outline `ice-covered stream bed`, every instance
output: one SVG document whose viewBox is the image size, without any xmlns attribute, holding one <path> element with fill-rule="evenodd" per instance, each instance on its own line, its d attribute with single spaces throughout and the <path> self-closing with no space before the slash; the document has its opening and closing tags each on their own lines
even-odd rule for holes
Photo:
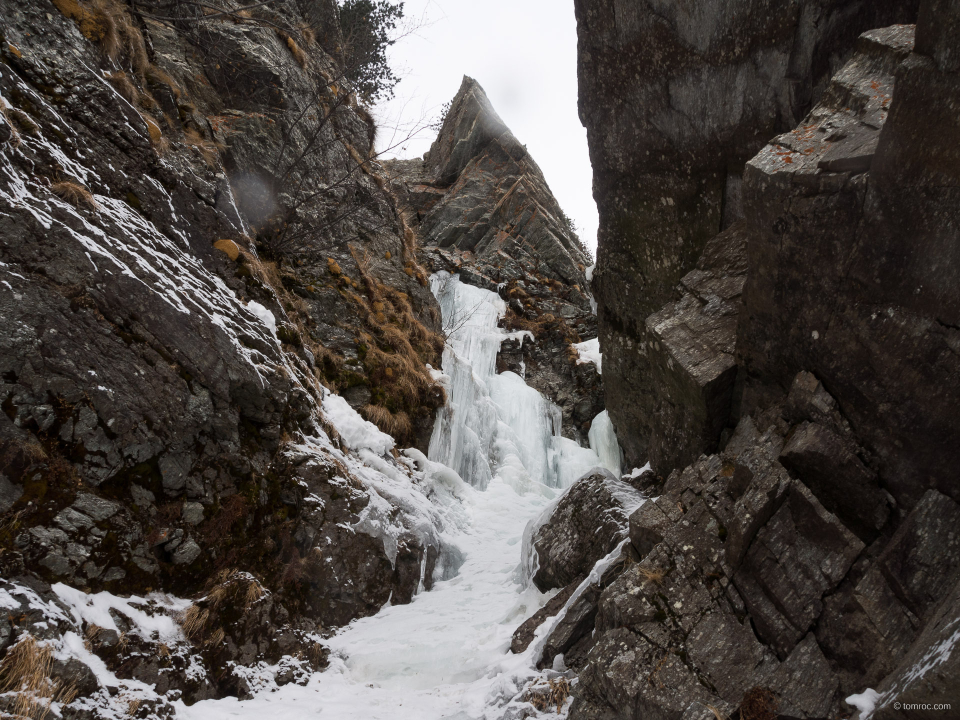
<svg viewBox="0 0 960 720">
<path fill-rule="evenodd" d="M 604 459 L 619 473 L 618 447 L 598 431 L 591 439 L 601 454 L 558 436 L 559 411 L 514 373 L 495 374 L 496 353 L 506 334 L 496 326 L 505 306 L 497 294 L 459 283 L 458 277 L 440 273 L 432 278 L 432 289 L 440 302 L 449 339 L 440 379 L 447 387 L 449 404 L 439 415 L 430 447 L 430 460 L 453 469 L 465 480 L 439 509 L 448 519 L 449 535 L 465 558 L 455 578 L 436 582 L 432 591 L 419 593 L 410 604 L 386 607 L 374 616 L 355 621 L 330 640 L 331 667 L 304 686 L 288 685 L 244 701 L 233 699 L 203 702 L 180 710 L 184 717 L 202 719 L 269 716 L 276 718 L 310 717 L 375 720 L 492 719 L 502 717 L 507 705 L 537 673 L 533 665 L 541 644 L 536 640 L 522 656 L 508 651 L 513 630 L 549 599 L 526 581 L 520 569 L 524 530 L 575 479 Z"/>
</svg>

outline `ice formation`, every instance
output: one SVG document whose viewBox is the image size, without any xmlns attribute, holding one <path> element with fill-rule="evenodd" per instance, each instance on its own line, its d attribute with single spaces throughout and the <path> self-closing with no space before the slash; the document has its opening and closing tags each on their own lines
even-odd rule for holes
<svg viewBox="0 0 960 720">
<path fill-rule="evenodd" d="M 418 593 L 410 604 L 384 607 L 377 615 L 354 621 L 327 642 L 332 651 L 331 667 L 304 687 L 289 685 L 273 689 L 242 702 L 232 698 L 177 707 L 182 717 L 209 720 L 254 716 L 295 717 L 310 713 L 329 718 L 362 717 L 369 720 L 474 720 L 499 718 L 536 673 L 535 663 L 547 635 L 563 614 L 544 624 L 526 652 L 516 655 L 508 652 L 513 630 L 550 598 L 525 581 L 519 567 L 523 534 L 532 518 L 545 518 L 562 490 L 591 469 L 611 463 L 619 473 L 619 450 L 608 419 L 595 419 L 595 450 L 559 436 L 559 410 L 513 373 L 494 374 L 499 345 L 509 335 L 496 326 L 506 307 L 497 294 L 460 283 L 458 277 L 439 272 L 430 279 L 441 306 L 448 342 L 441 371 L 432 371 L 448 390 L 448 406 L 439 413 L 427 457 L 415 450 L 403 450 L 410 477 L 378 454 L 382 434 L 361 424 L 334 395 L 325 397 L 322 409 L 360 461 L 332 448 L 325 436 L 308 442 L 335 454 L 363 479 L 373 497 L 369 510 L 356 529 L 381 537 L 388 552 L 399 527 L 395 506 L 408 528 L 418 516 L 424 534 L 444 548 L 432 591 Z M 617 550 L 595 568 L 594 575 L 618 558 Z"/>
<path fill-rule="evenodd" d="M 552 487 L 560 487 L 562 449 L 559 444 L 560 410 L 513 372 L 496 375 L 496 357 L 502 342 L 511 336 L 496 326 L 506 309 L 503 301 L 496 293 L 461 283 L 457 277 L 441 271 L 431 277 L 431 287 L 440 305 L 449 342 L 443 356 L 443 371 L 450 379 L 448 406 L 439 413 L 428 451 L 431 459 L 449 466 L 468 482 L 479 489 L 486 489 L 495 472 L 520 491 L 537 483 Z"/>
<path fill-rule="evenodd" d="M 596 453 L 600 460 L 600 464 L 612 472 L 615 476 L 620 477 L 621 473 L 621 450 L 616 437 L 612 422 L 609 417 L 608 412 L 604 410 L 596 416 L 592 422 L 588 435 L 591 449 Z"/>
<path fill-rule="evenodd" d="M 598 373 L 602 373 L 602 355 L 600 351 L 599 337 L 579 343 L 572 344 L 578 354 L 577 364 L 592 363 L 596 366 Z"/>
</svg>

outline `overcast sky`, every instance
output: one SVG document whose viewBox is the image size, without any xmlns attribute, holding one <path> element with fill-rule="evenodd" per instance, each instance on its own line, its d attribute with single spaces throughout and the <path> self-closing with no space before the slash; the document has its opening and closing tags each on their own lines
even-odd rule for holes
<svg viewBox="0 0 960 720">
<path fill-rule="evenodd" d="M 465 74 L 475 78 L 484 88 L 499 115 L 532 154 L 566 213 L 574 220 L 585 243 L 595 252 L 598 219 L 591 191 L 592 175 L 584 130 L 577 115 L 576 32 L 573 0 L 404 0 L 407 19 L 424 19 L 424 25 L 414 34 L 400 39 L 391 49 L 391 65 L 402 79 L 395 91 L 395 99 L 376 108 L 378 117 L 383 126 L 415 123 L 423 116 L 438 116 L 442 105 L 454 96 Z M 436 135 L 430 129 L 397 148 L 394 156 L 421 157 Z M 390 130 L 382 130 L 380 144 L 391 141 Z"/>
</svg>

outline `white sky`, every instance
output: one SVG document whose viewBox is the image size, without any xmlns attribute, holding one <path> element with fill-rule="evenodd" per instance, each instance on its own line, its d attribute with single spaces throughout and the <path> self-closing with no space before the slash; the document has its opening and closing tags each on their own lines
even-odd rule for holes
<svg viewBox="0 0 960 720">
<path fill-rule="evenodd" d="M 416 124 L 423 117 L 436 118 L 443 104 L 454 97 L 465 74 L 475 78 L 483 87 L 501 118 L 532 154 L 565 212 L 574 220 L 586 245 L 595 253 L 598 218 L 591 191 L 592 177 L 585 132 L 577 116 L 576 29 L 573 0 L 404 0 L 406 19 L 424 18 L 425 22 L 415 33 L 399 40 L 391 49 L 391 64 L 401 81 L 395 89 L 395 99 L 376 108 L 381 127 L 380 146 L 391 143 L 391 126 Z M 387 156 L 416 157 L 425 153 L 435 136 L 435 131 L 425 130 Z"/>
</svg>

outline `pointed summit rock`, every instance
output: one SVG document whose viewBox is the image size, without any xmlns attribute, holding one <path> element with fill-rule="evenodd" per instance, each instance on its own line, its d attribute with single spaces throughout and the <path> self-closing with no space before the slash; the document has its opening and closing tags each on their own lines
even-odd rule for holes
<svg viewBox="0 0 960 720">
<path fill-rule="evenodd" d="M 400 192 L 419 224 L 422 245 L 453 250 L 453 255 L 471 252 L 470 269 L 478 274 L 475 284 L 491 286 L 512 280 L 540 281 L 551 280 L 576 288 L 574 304 L 583 309 L 589 309 L 584 271 L 592 263 L 549 187 L 539 167 L 495 111 L 483 88 L 473 79 L 465 76 L 442 124 L 438 137 L 422 160 L 392 161 L 387 164 L 399 178 Z"/>
</svg>

